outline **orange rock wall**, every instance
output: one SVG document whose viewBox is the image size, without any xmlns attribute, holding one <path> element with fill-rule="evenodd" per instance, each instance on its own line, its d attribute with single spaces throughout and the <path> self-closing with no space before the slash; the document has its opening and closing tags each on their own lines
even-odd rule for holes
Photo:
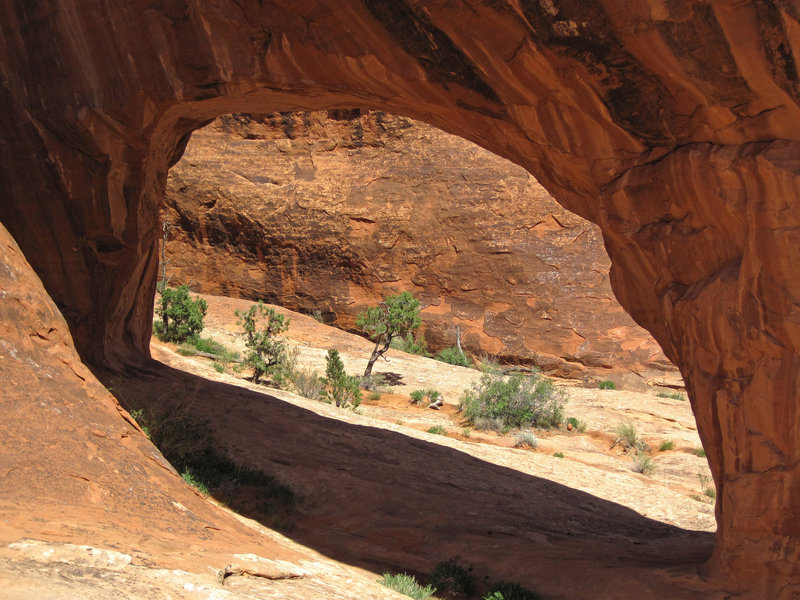
<svg viewBox="0 0 800 600">
<path fill-rule="evenodd" d="M 188 283 L 194 291 L 263 300 L 306 312 L 319 309 L 327 321 L 354 331 L 356 314 L 391 293 L 410 290 L 421 300 L 425 336 L 433 351 L 454 344 L 458 324 L 464 347 L 476 355 L 495 354 L 504 361 L 536 364 L 548 372 L 567 377 L 616 378 L 621 385 L 642 386 L 675 370 L 649 335 L 630 319 L 613 297 L 607 274 L 610 265 L 598 228 L 564 209 L 523 169 L 468 142 L 424 124 L 385 113 L 331 112 L 228 116 L 195 133 L 181 161 L 169 173 L 166 220 L 173 224 L 167 246 L 168 272 L 173 283 Z"/>
<path fill-rule="evenodd" d="M 623 306 L 651 332 L 685 378 L 719 492 L 717 511 L 720 533 L 708 574 L 730 593 L 759 598 L 790 598 L 800 593 L 800 453 L 797 418 L 800 349 L 795 331 L 800 303 L 794 239 L 800 133 L 800 7 L 794 2 L 555 0 L 421 2 L 365 0 L 180 0 L 44 1 L 0 4 L 0 219 L 15 238 L 67 320 L 83 358 L 119 369 L 147 356 L 157 266 L 158 222 L 169 166 L 179 159 L 189 133 L 223 114 L 366 107 L 409 116 L 463 136 L 526 168 L 563 206 L 600 225 L 612 263 L 612 285 Z"/>
</svg>

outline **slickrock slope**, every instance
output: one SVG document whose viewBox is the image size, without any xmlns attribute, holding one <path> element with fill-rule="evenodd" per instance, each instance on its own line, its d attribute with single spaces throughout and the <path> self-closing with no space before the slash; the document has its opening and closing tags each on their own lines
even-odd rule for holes
<svg viewBox="0 0 800 600">
<path fill-rule="evenodd" d="M 224 114 L 364 107 L 411 116 L 467 138 L 528 169 L 563 206 L 599 224 L 612 262 L 611 284 L 623 307 L 651 333 L 685 379 L 719 492 L 717 544 L 707 572 L 722 589 L 754 598 L 790 598 L 800 593 L 800 329 L 797 231 L 800 227 L 800 74 L 800 7 L 791 0 L 769 2 L 564 0 L 418 2 L 366 0 L 180 0 L 44 1 L 0 3 L 0 220 L 15 238 L 69 324 L 79 352 L 87 360 L 119 369 L 143 361 L 148 354 L 162 204 L 169 167 L 179 159 L 190 132 Z"/>
<path fill-rule="evenodd" d="M 640 387 L 674 369 L 650 336 L 630 319 L 615 300 L 607 275 L 610 264 L 598 228 L 560 207 L 525 170 L 461 139 L 424 124 L 383 113 L 336 112 L 227 116 L 193 134 L 182 159 L 169 173 L 166 219 L 174 225 L 167 246 L 168 271 L 174 283 L 189 283 L 195 291 L 270 301 L 295 310 L 320 310 L 328 322 L 353 330 L 357 313 L 391 293 L 410 290 L 422 301 L 425 337 L 434 351 L 453 344 L 459 324 L 464 347 L 479 357 L 484 352 L 510 362 L 533 363 L 556 375 L 579 378 L 590 375 Z"/>
<path fill-rule="evenodd" d="M 238 599 L 396 597 L 374 582 L 374 577 L 327 559 L 256 524 L 245 525 L 231 513 L 208 502 L 182 480 L 113 397 L 79 360 L 64 320 L 4 227 L 0 227 L 0 379 L 3 383 L 0 416 L 3 427 L 0 452 L 0 596 L 17 600 L 68 598 L 103 600 L 113 597 L 138 598 L 220 598 Z M 232 579 L 223 592 L 209 569 L 220 570 L 227 564 L 236 564 L 259 575 L 253 578 Z M 126 377 L 139 378 L 157 372 L 155 364 Z"/>
</svg>

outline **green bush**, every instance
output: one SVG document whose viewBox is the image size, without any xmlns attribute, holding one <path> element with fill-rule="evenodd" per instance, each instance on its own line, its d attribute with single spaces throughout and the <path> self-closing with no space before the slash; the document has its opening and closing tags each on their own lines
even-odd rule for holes
<svg viewBox="0 0 800 600">
<path fill-rule="evenodd" d="M 338 407 L 350 408 L 354 410 L 361 404 L 360 378 L 346 374 L 339 352 L 335 349 L 329 349 L 326 358 L 326 372 L 325 383 L 327 387 L 323 395 L 326 400 Z"/>
<path fill-rule="evenodd" d="M 444 426 L 440 425 L 430 427 L 426 432 L 430 433 L 438 435 L 446 435 L 446 430 Z"/>
<path fill-rule="evenodd" d="M 288 357 L 285 340 L 276 336 L 288 330 L 289 320 L 260 301 L 245 312 L 236 311 L 237 322 L 245 331 L 245 346 L 249 349 L 242 363 L 253 369 L 253 381 L 257 384 L 262 376 L 271 375 L 279 384 L 288 374 Z"/>
<path fill-rule="evenodd" d="M 614 390 L 616 389 L 616 385 L 613 381 L 607 380 L 603 380 L 605 381 L 601 381 L 598 385 L 598 388 L 602 390 Z"/>
<path fill-rule="evenodd" d="M 409 354 L 417 355 L 425 357 L 430 357 L 431 355 L 428 350 L 426 341 L 423 335 L 419 333 L 415 336 L 412 332 L 408 332 L 405 336 L 394 338 L 390 344 L 391 348 L 405 352 Z"/>
<path fill-rule="evenodd" d="M 410 395 L 411 403 L 417 405 L 429 405 L 441 399 L 441 394 L 437 390 L 429 389 L 418 390 L 412 391 Z"/>
<path fill-rule="evenodd" d="M 203 328 L 203 323 L 207 310 L 207 302 L 201 298 L 193 299 L 189 296 L 188 286 L 184 285 L 175 288 L 165 287 L 159 290 L 162 298 L 156 303 L 156 313 L 160 319 L 154 323 L 154 332 L 159 339 L 166 342 L 181 343 L 199 334 Z"/>
<path fill-rule="evenodd" d="M 431 600 L 436 589 L 430 585 L 423 587 L 417 583 L 415 577 L 405 574 L 398 574 L 392 575 L 388 573 L 384 573 L 378 581 L 383 585 L 399 593 L 410 597 L 416 600 Z"/>
<path fill-rule="evenodd" d="M 477 420 L 486 417 L 500 420 L 505 427 L 522 428 L 536 427 L 545 428 L 558 426 L 563 420 L 564 393 L 556 388 L 551 381 L 535 372 L 528 376 L 517 374 L 506 377 L 498 374 L 484 373 L 479 381 L 472 385 L 472 389 L 464 392 L 460 402 L 459 409 L 467 421 L 477 426 Z"/>
<path fill-rule="evenodd" d="M 492 585 L 486 598 L 491 598 L 493 600 L 499 597 L 503 600 L 542 600 L 541 596 L 515 582 L 501 582 Z"/>
<path fill-rule="evenodd" d="M 467 367 L 471 367 L 472 363 L 468 357 L 456 346 L 445 348 L 439 352 L 435 359 L 452 365 Z"/>
<path fill-rule="evenodd" d="M 564 458 L 564 454 L 562 452 L 558 451 L 553 453 L 553 456 L 559 458 Z"/>
<path fill-rule="evenodd" d="M 692 453 L 696 456 L 705 458 L 706 456 L 706 452 L 703 447 L 698 447 L 694 449 L 693 448 Z"/>
<path fill-rule="evenodd" d="M 674 443 L 671 439 L 667 439 L 663 441 L 662 442 L 660 446 L 659 449 L 660 452 L 670 451 L 674 449 Z"/>
<path fill-rule="evenodd" d="M 476 585 L 475 580 L 471 573 L 465 568 L 451 560 L 440 563 L 435 566 L 428 579 L 429 584 L 435 588 L 438 597 L 471 597 L 475 592 Z"/>
</svg>

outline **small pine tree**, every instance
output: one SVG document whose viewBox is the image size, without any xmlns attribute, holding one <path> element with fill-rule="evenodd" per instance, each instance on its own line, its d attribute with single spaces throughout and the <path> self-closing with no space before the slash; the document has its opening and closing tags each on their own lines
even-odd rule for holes
<svg viewBox="0 0 800 600">
<path fill-rule="evenodd" d="M 361 391 L 359 385 L 360 382 L 358 377 L 347 375 L 338 350 L 334 349 L 329 349 L 326 358 L 326 373 L 325 382 L 327 390 L 322 394 L 326 400 L 338 407 L 349 407 L 355 409 L 360 405 L 361 399 Z"/>
<path fill-rule="evenodd" d="M 154 324 L 154 332 L 160 340 L 170 342 L 181 343 L 190 338 L 197 336 L 203 329 L 203 323 L 207 310 L 207 302 L 200 298 L 192 299 L 189 294 L 188 286 L 182 285 L 177 288 L 172 288 L 160 286 L 161 299 L 156 306 L 156 313 L 161 319 Z"/>
<path fill-rule="evenodd" d="M 406 336 L 418 328 L 421 324 L 419 302 L 411 293 L 407 291 L 397 295 L 390 295 L 378 306 L 371 307 L 357 315 L 356 324 L 358 328 L 366 333 L 376 343 L 364 373 L 364 378 L 370 377 L 374 364 L 389 348 L 393 339 Z"/>
<path fill-rule="evenodd" d="M 245 345 L 248 351 L 244 358 L 243 363 L 253 368 L 253 382 L 258 383 L 261 377 L 270 374 L 277 374 L 284 367 L 287 361 L 287 354 L 285 340 L 277 336 L 287 330 L 289 325 L 289 320 L 260 301 L 245 312 L 236 311 L 237 322 L 245 331 Z"/>
</svg>

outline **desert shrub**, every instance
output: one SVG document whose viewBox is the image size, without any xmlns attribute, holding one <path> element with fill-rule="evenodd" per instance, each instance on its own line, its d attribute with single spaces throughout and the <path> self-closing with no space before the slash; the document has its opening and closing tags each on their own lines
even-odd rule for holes
<svg viewBox="0 0 800 600">
<path fill-rule="evenodd" d="M 605 381 L 601 381 L 598 385 L 598 388 L 602 390 L 614 390 L 616 389 L 616 385 L 613 381 L 607 380 L 603 380 Z"/>
<path fill-rule="evenodd" d="M 462 429 L 462 435 L 465 437 L 469 438 L 471 435 L 471 429 L 470 427 L 466 427 Z"/>
<path fill-rule="evenodd" d="M 335 349 L 329 349 L 326 358 L 326 376 L 324 381 L 327 389 L 323 393 L 323 397 L 329 402 L 338 407 L 355 409 L 360 405 L 361 399 L 360 378 L 346 374 L 339 352 Z"/>
<path fill-rule="evenodd" d="M 616 438 L 614 439 L 613 446 L 622 446 L 624 453 L 632 450 L 639 452 L 645 452 L 649 449 L 646 443 L 639 439 L 638 432 L 633 422 L 619 424 L 616 429 Z"/>
<path fill-rule="evenodd" d="M 674 443 L 671 439 L 667 439 L 662 441 L 661 445 L 659 447 L 659 451 L 662 452 L 669 451 L 674 449 Z"/>
<path fill-rule="evenodd" d="M 469 570 L 451 560 L 448 560 L 437 564 L 432 571 L 428 579 L 429 584 L 435 588 L 437 597 L 441 598 L 462 597 L 471 597 L 475 592 L 475 579 Z"/>
<path fill-rule="evenodd" d="M 237 322 L 245 331 L 245 345 L 248 351 L 244 358 L 243 363 L 253 369 L 253 381 L 257 384 L 262 376 L 270 375 L 279 382 L 288 376 L 289 361 L 285 341 L 278 335 L 288 330 L 289 320 L 260 301 L 250 307 L 247 312 L 236 311 Z"/>
<path fill-rule="evenodd" d="M 379 306 L 368 307 L 367 310 L 358 314 L 356 320 L 357 327 L 368 335 L 375 343 L 373 350 L 364 372 L 364 377 L 369 377 L 376 360 L 385 354 L 394 339 L 404 337 L 416 330 L 421 324 L 419 302 L 411 293 L 406 291 L 400 294 L 387 296 Z"/>
<path fill-rule="evenodd" d="M 477 417 L 472 422 L 473 427 L 480 431 L 493 431 L 497 433 L 503 433 L 505 429 L 505 426 L 503 422 L 500 418 L 490 417 Z"/>
<path fill-rule="evenodd" d="M 375 401 L 376 402 L 380 400 L 382 396 L 381 392 L 376 390 L 370 393 L 369 397 L 371 401 Z"/>
<path fill-rule="evenodd" d="M 502 369 L 496 355 L 491 355 L 486 353 L 482 353 L 478 366 L 479 370 L 484 373 L 501 373 Z"/>
<path fill-rule="evenodd" d="M 299 395 L 309 399 L 315 399 L 319 398 L 325 388 L 325 381 L 319 376 L 317 372 L 309 369 L 295 369 L 290 376 L 292 384 Z"/>
<path fill-rule="evenodd" d="M 193 299 L 189 296 L 188 286 L 183 285 L 176 288 L 160 287 L 161 298 L 156 304 L 156 314 L 161 319 L 154 323 L 154 332 L 161 341 L 180 343 L 184 342 L 188 339 L 198 335 L 203 330 L 203 323 L 207 310 L 207 302 L 201 298 Z"/>
<path fill-rule="evenodd" d="M 527 447 L 535 450 L 538 446 L 538 439 L 532 432 L 528 431 L 521 431 L 516 435 L 516 439 L 515 448 L 522 448 Z"/>
<path fill-rule="evenodd" d="M 487 597 L 492 597 L 492 593 L 496 599 L 498 593 L 503 600 L 542 600 L 541 596 L 515 582 L 499 582 L 491 586 Z"/>
<path fill-rule="evenodd" d="M 655 470 L 655 467 L 650 456 L 643 452 L 637 451 L 633 457 L 633 462 L 632 471 L 646 475 L 652 475 Z"/>
<path fill-rule="evenodd" d="M 587 428 L 587 424 L 574 417 L 570 417 L 566 419 L 567 424 L 571 425 L 574 430 L 581 433 L 585 432 Z"/>
<path fill-rule="evenodd" d="M 225 371 L 225 365 L 219 362 L 214 362 L 212 363 L 212 367 L 219 373 L 224 373 Z"/>
<path fill-rule="evenodd" d="M 366 377 L 362 376 L 360 380 L 360 387 L 368 391 L 375 392 L 383 392 L 386 388 L 386 380 L 383 374 L 377 373 L 373 373 Z"/>
<path fill-rule="evenodd" d="M 713 480 L 709 476 L 702 474 L 698 475 L 700 482 L 701 490 L 704 496 L 711 499 L 716 499 L 716 489 Z"/>
<path fill-rule="evenodd" d="M 418 390 L 412 391 L 410 395 L 411 403 L 418 405 L 428 405 L 441 399 L 441 394 L 437 390 L 429 389 Z"/>
<path fill-rule="evenodd" d="M 553 453 L 553 456 L 559 458 L 564 458 L 564 454 L 562 452 L 558 451 Z"/>
<path fill-rule="evenodd" d="M 311 314 L 312 318 L 318 322 L 324 324 L 324 320 L 321 311 L 318 309 L 314 309 Z"/>
<path fill-rule="evenodd" d="M 216 357 L 217 361 L 225 365 L 231 362 L 239 360 L 240 356 L 238 352 L 230 350 L 221 343 L 209 337 L 191 336 L 177 348 L 178 353 L 187 356 L 197 355 L 199 353 Z"/>
<path fill-rule="evenodd" d="M 440 425 L 430 427 L 426 432 L 430 433 L 438 435 L 446 435 L 446 430 L 444 426 Z"/>
<path fill-rule="evenodd" d="M 686 397 L 682 394 L 677 392 L 666 393 L 668 392 L 660 392 L 655 395 L 661 398 L 667 398 L 676 400 L 681 401 L 685 401 Z"/>
<path fill-rule="evenodd" d="M 423 334 L 417 333 L 415 336 L 412 332 L 408 332 L 405 336 L 394 338 L 390 344 L 391 348 L 405 352 L 410 354 L 426 357 L 432 356 L 428 350 L 426 341 Z"/>
<path fill-rule="evenodd" d="M 697 447 L 692 450 L 692 454 L 696 456 L 705 458 L 706 456 L 706 452 L 703 447 Z"/>
<path fill-rule="evenodd" d="M 466 390 L 461 398 L 459 409 L 466 420 L 477 427 L 476 420 L 485 417 L 499 419 L 505 427 L 522 428 L 533 427 L 546 428 L 558 426 L 563 421 L 563 407 L 565 396 L 562 391 L 557 389 L 550 380 L 541 377 L 535 372 L 528 376 L 517 374 L 505 377 L 498 374 L 486 373 L 473 385 L 471 390 Z"/>
<path fill-rule="evenodd" d="M 410 597 L 416 600 L 430 600 L 436 591 L 435 588 L 429 585 L 424 587 L 418 584 L 414 576 L 403 574 L 394 574 L 384 573 L 378 581 L 383 585 L 399 593 Z"/>
<path fill-rule="evenodd" d="M 456 346 L 445 348 L 436 355 L 435 359 L 452 365 L 467 367 L 471 367 L 472 363 L 468 357 Z"/>
</svg>

